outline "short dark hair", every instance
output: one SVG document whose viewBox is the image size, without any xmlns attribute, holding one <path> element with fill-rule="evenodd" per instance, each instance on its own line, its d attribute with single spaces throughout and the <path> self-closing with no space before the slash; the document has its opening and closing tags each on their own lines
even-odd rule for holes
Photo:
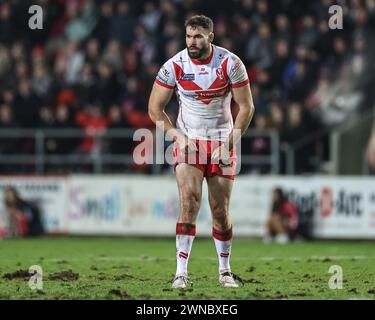
<svg viewBox="0 0 375 320">
<path fill-rule="evenodd" d="M 213 23 L 212 19 L 204 15 L 195 15 L 186 20 L 185 23 L 185 28 L 189 26 L 193 28 L 201 27 L 211 32 L 213 32 Z"/>
</svg>

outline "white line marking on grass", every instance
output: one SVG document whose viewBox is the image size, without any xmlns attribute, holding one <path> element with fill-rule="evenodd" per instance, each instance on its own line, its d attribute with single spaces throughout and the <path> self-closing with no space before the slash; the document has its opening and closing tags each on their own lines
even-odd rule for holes
<svg viewBox="0 0 375 320">
<path fill-rule="evenodd" d="M 353 260 L 368 259 L 374 259 L 375 257 L 373 256 L 365 257 L 367 256 L 353 256 L 343 255 L 340 255 L 336 256 L 311 256 L 310 259 L 323 260 L 329 258 L 327 259 L 338 260 L 350 260 L 355 259 Z"/>
<path fill-rule="evenodd" d="M 256 257 L 241 257 L 231 256 L 231 260 L 260 260 L 264 261 L 285 260 L 295 261 L 312 260 L 322 260 L 326 259 L 337 260 L 350 260 L 375 259 L 375 256 L 343 256 L 310 256 L 302 258 L 293 256 L 289 257 L 274 257 L 270 256 Z M 122 256 L 108 256 L 106 257 L 89 257 L 92 259 L 102 261 L 120 260 L 139 261 L 171 260 L 175 260 L 175 257 L 167 257 L 163 258 L 154 256 L 140 256 L 136 257 Z M 201 257 L 192 257 L 192 259 L 197 260 L 209 260 L 216 261 L 218 257 Z M 51 259 L 56 261 L 60 261 L 62 259 Z M 69 259 L 68 262 L 73 260 L 73 259 Z M 82 260 L 80 259 L 74 259 L 76 260 Z"/>
</svg>

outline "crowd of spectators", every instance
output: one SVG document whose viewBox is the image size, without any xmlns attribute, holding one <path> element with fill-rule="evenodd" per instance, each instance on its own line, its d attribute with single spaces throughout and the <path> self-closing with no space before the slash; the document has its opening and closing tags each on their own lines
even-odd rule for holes
<svg viewBox="0 0 375 320">
<path fill-rule="evenodd" d="M 157 71 L 164 62 L 184 47 L 184 21 L 190 14 L 201 13 L 210 16 L 214 20 L 215 43 L 236 53 L 245 63 L 250 79 L 256 114 L 251 126 L 261 131 L 270 128 L 279 131 L 283 150 L 304 136 L 342 122 L 350 114 L 372 106 L 375 91 L 370 89 L 374 82 L 373 62 L 370 58 L 373 53 L 371 38 L 375 33 L 375 0 L 350 0 L 346 1 L 316 0 L 282 0 L 278 1 L 256 0 L 201 1 L 195 0 L 126 1 L 88 0 L 44 0 L 32 1 L 0 1 L 0 128 L 70 128 L 83 129 L 86 135 L 83 139 L 50 139 L 46 141 L 46 152 L 53 154 L 83 153 L 90 154 L 96 150 L 96 142 L 89 136 L 92 130 L 104 131 L 110 128 L 154 128 L 147 114 L 147 101 Z M 0 153 L 34 152 L 34 145 L 27 140 L 15 143 L 0 137 Z M 252 154 L 267 154 L 270 149 L 269 140 L 261 135 L 246 142 L 243 149 Z M 26 24 L 29 18 L 28 7 L 38 3 L 43 9 L 43 30 L 30 30 Z M 339 4 L 343 9 L 343 30 L 329 28 L 329 6 Z M 130 152 L 129 142 L 108 144 L 108 152 L 115 153 Z M 178 110 L 177 103 L 174 99 L 166 109 L 174 120 Z M 267 166 L 257 166 L 252 171 L 267 172 Z M 310 169 L 306 166 L 297 169 L 302 172 Z M 314 145 L 310 152 L 316 152 Z"/>
</svg>

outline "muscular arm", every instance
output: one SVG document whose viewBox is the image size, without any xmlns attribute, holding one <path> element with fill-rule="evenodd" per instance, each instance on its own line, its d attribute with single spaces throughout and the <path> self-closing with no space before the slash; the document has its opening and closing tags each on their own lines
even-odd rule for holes
<svg viewBox="0 0 375 320">
<path fill-rule="evenodd" d="M 180 138 L 181 135 L 172 123 L 165 111 L 165 108 L 172 96 L 173 90 L 159 85 L 156 83 L 154 83 L 149 100 L 148 109 L 148 113 L 152 121 L 160 128 L 164 127 L 164 132 L 167 132 L 175 137 Z"/>
<path fill-rule="evenodd" d="M 227 140 L 221 146 L 214 150 L 211 158 L 214 164 L 219 160 L 219 164 L 224 166 L 228 165 L 228 161 L 230 157 L 229 150 L 232 150 L 233 146 L 239 141 L 247 129 L 250 123 L 254 113 L 255 108 L 254 107 L 249 84 L 238 88 L 233 88 L 232 91 L 233 97 L 235 101 L 239 106 L 240 109 L 235 121 L 234 127 Z"/>
<path fill-rule="evenodd" d="M 165 111 L 165 107 L 172 97 L 173 91 L 172 89 L 166 88 L 155 83 L 154 84 L 150 96 L 149 100 L 148 109 L 148 113 L 151 119 L 160 129 L 164 129 L 164 131 L 170 139 L 175 138 L 179 146 L 180 150 L 184 150 L 184 152 L 192 152 L 196 150 L 195 143 L 189 139 L 174 126 Z"/>
<path fill-rule="evenodd" d="M 232 132 L 230 134 L 226 143 L 229 145 L 229 150 L 231 150 L 235 144 L 239 141 L 241 137 L 246 131 L 252 119 L 255 109 L 253 102 L 249 84 L 238 88 L 232 88 L 232 93 L 234 101 L 239 105 L 239 112 L 236 118 Z M 234 134 L 235 130 L 239 130 L 240 134 Z"/>
</svg>

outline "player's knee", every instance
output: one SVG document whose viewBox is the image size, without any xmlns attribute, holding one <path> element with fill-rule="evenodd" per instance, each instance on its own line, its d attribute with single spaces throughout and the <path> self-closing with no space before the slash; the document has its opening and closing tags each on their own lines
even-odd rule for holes
<svg viewBox="0 0 375 320">
<path fill-rule="evenodd" d="M 228 215 L 228 206 L 224 204 L 215 203 L 211 203 L 211 207 L 212 215 L 215 219 L 219 220 L 223 220 L 227 219 Z"/>
<path fill-rule="evenodd" d="M 229 224 L 229 214 L 227 209 L 225 208 L 217 208 L 216 210 L 212 210 L 212 214 L 213 218 L 214 226 L 220 230 L 225 230 L 228 228 Z"/>
<path fill-rule="evenodd" d="M 229 221 L 229 219 L 228 215 L 224 215 L 213 219 L 213 226 L 215 229 L 223 231 L 226 230 L 230 229 L 231 225 Z"/>
</svg>

